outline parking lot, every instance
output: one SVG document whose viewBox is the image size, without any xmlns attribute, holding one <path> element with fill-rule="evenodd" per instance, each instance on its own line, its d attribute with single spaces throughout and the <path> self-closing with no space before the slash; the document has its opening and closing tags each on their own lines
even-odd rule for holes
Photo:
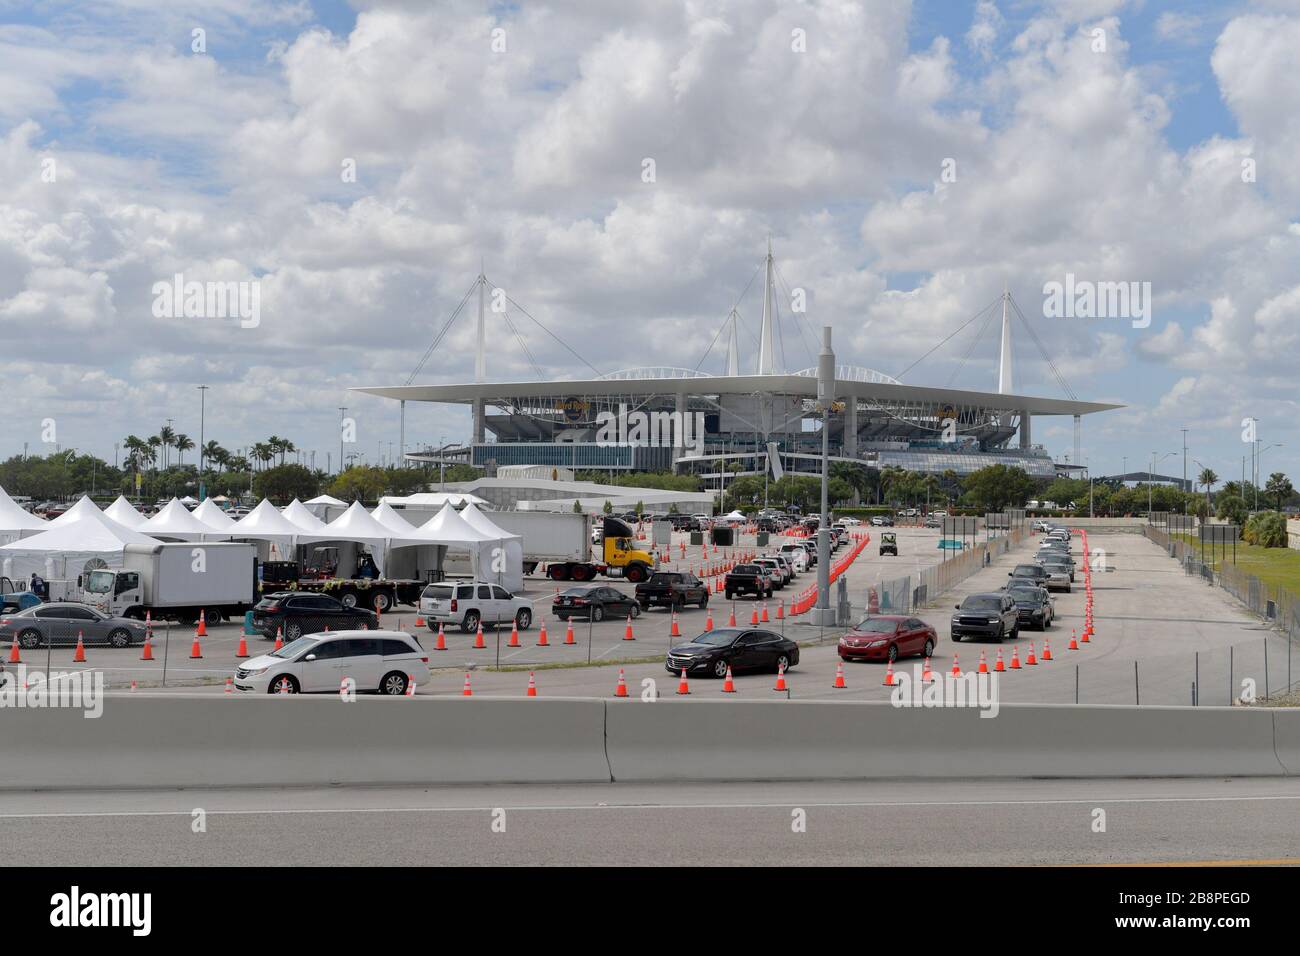
<svg viewBox="0 0 1300 956">
<path fill-rule="evenodd" d="M 1137 533 L 1091 534 L 1092 550 L 1105 549 L 1107 570 L 1094 572 L 1095 637 L 1077 651 L 1066 650 L 1072 633 L 1083 630 L 1085 598 L 1081 568 L 1073 593 L 1055 593 L 1056 625 L 1044 633 L 1023 630 L 1016 641 L 952 643 L 948 630 L 951 610 L 965 595 L 1000 588 L 1012 566 L 1030 560 L 1036 537 L 913 613 L 939 632 L 932 668 L 936 673 L 977 668 L 982 650 L 991 669 L 1000 648 L 1008 666 L 1013 649 L 1024 664 L 1031 642 L 1039 659 L 1048 640 L 1054 660 L 999 675 L 999 694 L 1002 701 L 1105 704 L 1189 704 L 1197 677 L 1201 705 L 1225 704 L 1242 693 L 1244 679 L 1254 679 L 1257 696 L 1280 690 L 1300 667 L 1288 657 L 1287 641 L 1238 606 L 1222 591 L 1186 575 L 1161 549 Z M 486 628 L 484 649 L 474 649 L 474 636 L 452 628 L 445 632 L 447 651 L 434 651 L 435 634 L 415 625 L 417 614 L 410 609 L 384 616 L 384 627 L 414 631 L 429 654 L 434 679 L 419 694 L 460 695 L 467 670 L 475 695 L 522 696 L 532 669 L 541 696 L 612 697 L 621 666 L 634 700 L 649 679 L 660 696 L 674 696 L 678 683 L 662 666 L 668 648 L 702 632 L 710 614 L 715 627 L 724 626 L 733 610 L 740 625 L 764 605 L 747 596 L 728 603 L 721 594 L 711 594 L 708 611 L 690 607 L 678 614 L 679 638 L 671 634 L 672 616 L 666 609 L 652 608 L 631 623 L 634 640 L 625 640 L 627 620 L 573 621 L 574 644 L 565 644 L 566 627 L 549 613 L 557 585 L 537 575 L 530 578 L 525 594 L 535 603 L 536 623 L 511 646 L 511 627 Z M 73 664 L 71 648 L 23 652 L 28 668 L 101 669 L 110 688 L 172 686 L 198 693 L 218 693 L 238 661 L 239 625 L 215 625 L 201 642 L 202 660 L 190 659 L 194 629 L 160 624 L 154 635 L 154 662 L 141 662 L 139 649 L 88 648 L 86 664 Z M 809 569 L 767 603 L 769 627 L 801 643 L 801 662 L 787 675 L 788 695 L 796 699 L 887 699 L 883 663 L 844 663 L 846 689 L 834 689 L 839 631 L 806 623 L 807 616 L 777 620 L 777 606 L 816 581 L 815 569 Z M 872 541 L 845 573 L 855 620 L 864 612 L 868 587 L 941 561 L 937 530 L 898 527 L 899 557 L 877 555 L 878 529 L 863 529 Z M 774 697 L 773 674 L 736 674 L 738 696 Z M 702 559 L 698 546 L 683 559 L 675 537 L 671 568 L 698 571 Z M 720 680 L 691 679 L 692 695 L 722 696 Z M 249 635 L 248 650 L 253 655 L 270 650 L 271 641 Z M 911 673 L 918 659 L 902 659 L 895 670 Z M 548 646 L 538 646 L 541 623 L 547 627 Z M 633 585 L 613 580 L 614 587 L 631 592 Z M 1081 565 L 1080 538 L 1072 546 Z M 751 550 L 752 536 L 738 550 Z"/>
</svg>

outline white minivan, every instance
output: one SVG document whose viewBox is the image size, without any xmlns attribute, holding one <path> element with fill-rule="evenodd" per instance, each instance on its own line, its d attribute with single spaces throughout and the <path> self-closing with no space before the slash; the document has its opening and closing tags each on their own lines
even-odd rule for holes
<svg viewBox="0 0 1300 956">
<path fill-rule="evenodd" d="M 285 694 L 339 692 L 345 679 L 351 678 L 354 690 L 397 696 L 405 694 L 410 683 L 418 686 L 430 681 L 429 659 L 415 638 L 402 631 L 353 630 L 306 635 L 286 644 L 279 650 L 244 661 L 236 669 L 233 682 L 236 690 Z"/>
</svg>

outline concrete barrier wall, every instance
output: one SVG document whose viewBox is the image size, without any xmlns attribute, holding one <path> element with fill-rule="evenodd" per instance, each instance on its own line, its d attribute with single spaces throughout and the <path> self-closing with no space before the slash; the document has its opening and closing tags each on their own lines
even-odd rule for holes
<svg viewBox="0 0 1300 956">
<path fill-rule="evenodd" d="M 278 699 L 273 697 L 181 698 L 139 694 L 106 698 L 102 717 L 86 720 L 79 709 L 0 710 L 0 788 L 77 787 L 283 786 L 345 784 L 560 782 L 601 782 L 610 779 L 604 749 L 604 702 L 597 700 L 378 699 L 361 697 L 347 704 L 332 696 Z"/>
<path fill-rule="evenodd" d="M 1280 775 L 1286 773 L 1274 750 L 1273 718 L 1269 711 L 1225 708 L 1081 707 L 1066 705 L 1003 705 L 997 718 L 980 718 L 978 710 L 965 708 L 927 709 L 896 708 L 885 702 L 703 701 L 690 705 L 610 703 L 608 718 L 608 748 L 614 780 L 855 779 L 937 777 L 1092 777 Z"/>
<path fill-rule="evenodd" d="M 0 710 L 0 788 L 129 788 L 361 784 L 570 783 L 614 781 L 1049 777 L 1269 776 L 1300 773 L 1300 713 L 1258 708 L 1077 707 L 1066 705 L 1003 705 L 997 718 L 981 718 L 975 709 L 903 709 L 881 702 L 611 700 L 547 699 L 362 699 L 346 704 L 335 698 L 183 698 L 140 694 L 108 697 L 101 719 L 85 720 L 79 710 Z"/>
</svg>

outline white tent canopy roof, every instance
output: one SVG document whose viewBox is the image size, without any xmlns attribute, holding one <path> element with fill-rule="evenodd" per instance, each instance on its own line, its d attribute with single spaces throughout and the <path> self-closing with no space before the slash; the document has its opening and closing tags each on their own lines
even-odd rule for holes
<svg viewBox="0 0 1300 956">
<path fill-rule="evenodd" d="M 349 541 L 376 546 L 399 546 L 424 543 L 415 533 L 400 534 L 378 522 L 359 502 L 354 502 L 343 514 L 326 525 L 324 531 L 303 535 L 303 541 Z"/>
<path fill-rule="evenodd" d="M 319 534 L 326 530 L 326 523 L 312 513 L 302 502 L 295 498 L 282 512 L 283 516 L 291 522 L 301 528 L 303 532 L 310 534 Z"/>
<path fill-rule="evenodd" d="M 327 494 L 323 494 L 307 501 L 305 505 L 326 505 L 338 507 L 347 507 L 348 503 Z"/>
<path fill-rule="evenodd" d="M 428 507 L 440 507 L 449 503 L 457 506 L 468 503 L 479 504 L 488 504 L 486 500 L 466 492 L 432 492 L 430 493 L 417 493 L 407 496 L 385 496 L 380 498 L 380 504 Z"/>
<path fill-rule="evenodd" d="M 287 542 L 296 543 L 298 539 L 304 536 L 304 531 L 286 518 L 268 500 L 263 499 L 249 514 L 236 521 L 233 528 L 228 529 L 228 533 L 236 538 L 247 538 L 272 541 L 282 543 Z"/>
<path fill-rule="evenodd" d="M 217 531 L 193 515 L 181 501 L 173 498 L 155 515 L 146 521 L 140 530 L 148 534 L 160 537 L 178 538 L 184 540 L 202 540 L 206 537 L 223 537 L 226 533 Z"/>
<path fill-rule="evenodd" d="M 0 487 L 0 532 L 43 531 L 50 527 L 51 523 L 23 509 Z"/>
<path fill-rule="evenodd" d="M 491 534 L 476 529 L 463 518 L 450 503 L 446 503 L 439 512 L 418 528 L 416 532 L 425 542 L 450 545 L 466 545 L 501 540 L 501 535 Z"/>
<path fill-rule="evenodd" d="M 148 521 L 124 496 L 120 496 L 106 508 L 103 513 L 116 522 L 134 530 L 144 531 L 143 525 Z"/>
<path fill-rule="evenodd" d="M 522 537 L 502 529 L 493 522 L 471 502 L 458 513 L 459 517 L 473 528 L 481 533 L 492 535 L 497 540 L 504 540 L 512 538 L 520 538 Z"/>
<path fill-rule="evenodd" d="M 215 531 L 227 532 L 234 528 L 236 522 L 214 503 L 217 499 L 206 499 L 192 512 L 193 516 Z"/>
<path fill-rule="evenodd" d="M 376 507 L 370 514 L 377 521 L 385 527 L 398 534 L 408 537 L 413 537 L 417 528 L 385 502 Z"/>
<path fill-rule="evenodd" d="M 121 525 L 105 515 L 92 505 L 90 511 L 84 511 L 80 520 L 75 520 L 56 526 L 52 523 L 49 529 L 38 534 L 4 546 L 0 551 L 99 553 L 121 553 L 127 544 L 157 545 L 158 541 L 147 535 Z"/>
<path fill-rule="evenodd" d="M 102 515 L 101 511 L 89 496 L 80 499 L 63 514 L 49 522 L 50 526 L 70 524 L 80 520 L 89 514 Z"/>
</svg>

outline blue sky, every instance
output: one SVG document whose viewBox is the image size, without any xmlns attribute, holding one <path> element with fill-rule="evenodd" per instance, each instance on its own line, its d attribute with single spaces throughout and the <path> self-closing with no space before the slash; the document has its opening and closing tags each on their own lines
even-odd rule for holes
<svg viewBox="0 0 1300 956">
<path fill-rule="evenodd" d="M 725 4 L 450 4 L 218 1 L 157 6 L 123 0 L 86 11 L 72 3 L 0 6 L 0 77 L 13 92 L 0 111 L 0 198 L 12 227 L 0 233 L 0 324 L 26 348 L 10 379 L 23 387 L 0 453 L 38 447 L 41 421 L 60 421 L 61 443 L 111 457 L 113 440 L 155 430 L 164 417 L 191 418 L 195 383 L 211 383 L 217 410 L 207 430 L 230 448 L 265 438 L 265 402 L 292 411 L 300 447 L 329 450 L 340 403 L 358 409 L 369 457 L 397 437 L 394 407 L 346 393 L 346 386 L 403 382 L 484 259 L 491 276 L 599 368 L 696 364 L 773 235 L 784 277 L 809 293 L 804 330 L 784 329 L 790 364 L 807 365 L 802 339 L 823 321 L 834 325 L 841 359 L 896 374 L 1008 286 L 1076 394 L 1129 407 L 1085 422 L 1085 453 L 1099 474 L 1180 445 L 1184 425 L 1200 457 L 1227 474 L 1241 459 L 1240 418 L 1255 415 L 1265 442 L 1281 441 L 1297 409 L 1290 373 L 1298 327 L 1294 261 L 1300 188 L 1287 166 L 1300 141 L 1288 43 L 1300 34 L 1300 11 L 1292 1 L 1226 3 L 1099 0 L 873 3 L 860 8 L 763 0 L 740 12 Z M 159 325 L 148 311 L 150 284 L 179 270 L 200 278 L 261 280 L 268 320 L 247 336 L 226 326 Z M 1059 320 L 1043 315 L 1043 284 L 1068 272 L 1097 281 L 1151 281 L 1156 303 L 1150 329 L 1118 319 Z M 997 344 L 994 327 L 976 344 L 968 331 L 908 373 L 908 382 L 993 388 Z M 468 423 L 459 409 L 417 409 L 407 416 L 413 442 L 463 436 Z M 461 322 L 421 375 L 428 382 L 466 378 L 469 324 Z M 1062 394 L 1030 340 L 1019 336 L 1017 388 L 1030 394 Z M 503 378 L 532 378 L 532 365 L 508 333 L 494 343 L 493 370 Z M 534 330 L 536 356 L 554 375 L 582 375 L 571 355 Z M 1068 421 L 1035 429 L 1056 454 L 1070 451 Z M 1300 440 L 1273 451 L 1277 468 L 1300 469 Z M 51 156 L 68 172 L 52 189 L 35 171 Z M 662 175 L 648 188 L 638 175 L 643 155 L 655 154 Z M 790 28 L 807 30 L 807 56 L 789 55 Z M 360 168 L 358 183 L 341 182 L 337 168 L 349 156 Z M 1259 164 L 1258 179 L 1244 186 L 1236 168 L 1246 158 Z M 494 26 L 510 40 L 502 56 L 486 50 Z M 752 337 L 758 316 L 752 292 L 741 313 Z M 1087 53 L 1088 36 L 1106 30 L 1106 54 Z M 193 26 L 207 30 L 207 52 L 190 51 Z M 940 182 L 944 158 L 956 158 L 957 182 Z"/>
</svg>

